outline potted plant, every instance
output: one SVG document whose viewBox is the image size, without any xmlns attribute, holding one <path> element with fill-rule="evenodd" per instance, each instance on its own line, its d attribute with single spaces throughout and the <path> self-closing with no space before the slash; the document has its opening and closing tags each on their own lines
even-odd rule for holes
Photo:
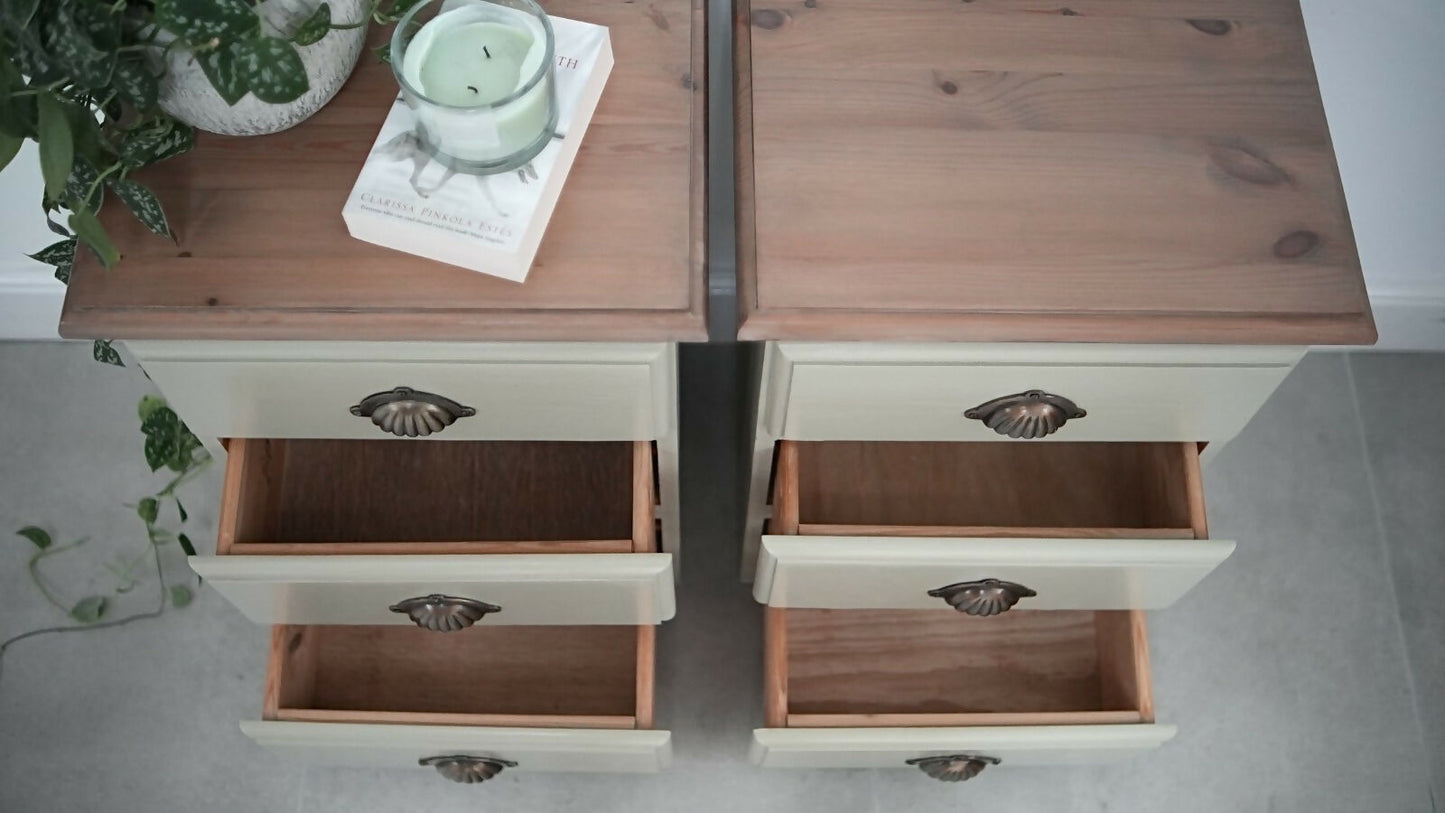
<svg viewBox="0 0 1445 813">
<path fill-rule="evenodd" d="M 351 17 L 334 21 L 330 3 L 316 0 L 265 0 L 254 5 L 241 0 L 0 0 L 0 41 L 8 58 L 0 63 L 0 169 L 9 164 L 25 139 L 37 141 L 44 186 L 42 205 L 50 228 L 65 238 L 33 257 L 57 265 L 57 276 L 66 282 L 76 241 L 83 243 L 109 268 L 120 258 L 96 216 L 108 191 L 154 233 L 173 237 L 161 204 L 150 190 L 130 177 L 135 170 L 190 150 L 196 127 L 217 132 L 259 134 L 291 127 L 324 105 L 346 80 L 362 48 L 368 21 L 395 22 L 415 0 L 393 0 L 384 12 L 376 0 L 337 0 Z M 51 216 L 68 209 L 63 225 Z"/>
</svg>

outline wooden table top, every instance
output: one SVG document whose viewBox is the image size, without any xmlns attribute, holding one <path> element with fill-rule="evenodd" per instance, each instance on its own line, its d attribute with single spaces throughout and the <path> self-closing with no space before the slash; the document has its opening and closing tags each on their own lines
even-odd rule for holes
<svg viewBox="0 0 1445 813">
<path fill-rule="evenodd" d="M 739 0 L 735 26 L 740 333 L 742 339 L 1297 344 L 1372 343 L 1376 335 L 1297 0 L 754 0 Z"/>
<path fill-rule="evenodd" d="M 356 72 L 338 96 L 313 118 L 282 134 L 253 138 L 201 137 L 194 151 L 137 175 L 155 189 L 180 237 L 179 246 L 150 234 L 113 201 L 101 217 L 125 259 L 107 272 L 82 249 L 69 288 L 59 330 L 66 337 L 133 339 L 472 340 L 644 341 L 705 339 L 706 101 L 705 17 L 703 0 L 542 0 L 549 13 L 609 26 L 616 63 L 526 283 L 518 284 L 352 240 L 341 217 L 342 207 L 398 89 L 389 68 L 365 52 Z M 373 44 L 390 36 L 389 27 L 372 31 Z"/>
</svg>

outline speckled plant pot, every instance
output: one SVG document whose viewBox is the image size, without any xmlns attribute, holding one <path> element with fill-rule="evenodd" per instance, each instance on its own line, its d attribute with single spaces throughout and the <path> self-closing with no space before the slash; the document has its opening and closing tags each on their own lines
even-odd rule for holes
<svg viewBox="0 0 1445 813">
<path fill-rule="evenodd" d="M 175 118 L 200 130 L 223 135 L 263 135 L 285 130 L 298 124 L 315 113 L 335 96 L 352 72 L 364 47 L 368 26 L 352 29 L 331 31 L 319 42 L 298 49 L 309 80 L 309 90 L 295 101 L 284 104 L 265 103 L 248 94 L 232 107 L 212 87 L 196 60 L 188 53 L 173 52 L 168 55 L 168 67 L 161 86 L 160 107 Z M 268 30 L 289 35 L 320 5 L 320 0 L 267 0 L 260 8 Z M 330 0 L 332 21 L 337 24 L 353 23 L 366 16 L 370 7 L 368 0 Z"/>
</svg>

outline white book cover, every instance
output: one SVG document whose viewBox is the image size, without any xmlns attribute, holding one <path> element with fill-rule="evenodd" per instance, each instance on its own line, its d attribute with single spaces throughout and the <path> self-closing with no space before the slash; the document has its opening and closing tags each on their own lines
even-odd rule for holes
<svg viewBox="0 0 1445 813">
<path fill-rule="evenodd" d="M 344 207 L 343 217 L 353 238 L 518 282 L 525 280 L 613 64 L 608 28 L 551 16 L 556 47 L 555 83 L 558 108 L 557 136 L 529 164 L 517 170 L 490 175 L 469 175 L 448 169 L 425 152 L 415 134 L 412 111 L 398 94 Z"/>
</svg>

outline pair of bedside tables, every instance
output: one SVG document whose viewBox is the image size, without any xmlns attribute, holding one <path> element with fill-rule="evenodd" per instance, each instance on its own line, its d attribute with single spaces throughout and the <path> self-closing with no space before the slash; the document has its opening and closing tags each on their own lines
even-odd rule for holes
<svg viewBox="0 0 1445 813">
<path fill-rule="evenodd" d="M 528 281 L 521 286 L 349 240 L 338 213 L 394 90 L 385 66 L 365 64 L 332 104 L 294 131 L 257 139 L 202 138 L 195 152 L 147 171 L 183 240 L 173 246 L 117 215 L 106 222 L 127 256 L 118 268 L 76 267 L 60 328 L 65 336 L 121 339 L 226 470 L 217 550 L 191 566 L 250 619 L 274 627 L 261 718 L 242 727 L 258 743 L 301 759 L 434 770 L 455 781 L 481 781 L 503 770 L 649 772 L 667 766 L 671 739 L 653 721 L 654 628 L 672 616 L 679 540 L 677 343 L 707 339 L 707 245 L 735 235 L 707 233 L 709 160 L 735 168 L 740 340 L 748 342 L 751 455 L 742 572 L 764 609 L 765 706 L 752 757 L 764 767 L 916 767 L 940 779 L 966 779 L 989 767 L 1111 760 L 1161 745 L 1175 730 L 1155 722 L 1144 611 L 1170 605 L 1234 549 L 1208 536 L 1200 462 L 1238 432 L 1311 344 L 1369 343 L 1373 328 L 1297 0 L 1073 0 L 1066 9 L 1030 0 L 802 0 L 734 9 L 735 156 L 708 150 L 703 3 L 555 0 L 548 11 L 609 26 L 618 61 Z"/>
</svg>

